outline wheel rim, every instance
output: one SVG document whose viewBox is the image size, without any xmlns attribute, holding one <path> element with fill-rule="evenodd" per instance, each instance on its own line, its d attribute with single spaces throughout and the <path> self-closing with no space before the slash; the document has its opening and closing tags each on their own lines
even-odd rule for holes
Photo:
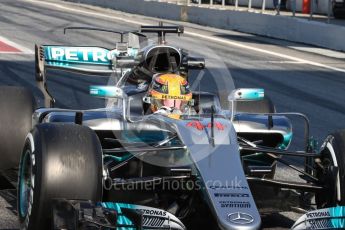
<svg viewBox="0 0 345 230">
<path fill-rule="evenodd" d="M 30 199 L 31 183 L 31 169 L 30 150 L 26 150 L 20 167 L 19 189 L 19 212 L 20 214 L 23 218 L 27 215 L 29 206 Z"/>
</svg>

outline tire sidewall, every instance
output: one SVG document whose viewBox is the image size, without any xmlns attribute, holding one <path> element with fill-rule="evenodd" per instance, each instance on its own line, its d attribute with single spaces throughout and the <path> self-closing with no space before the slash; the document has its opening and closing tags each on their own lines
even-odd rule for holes
<svg viewBox="0 0 345 230">
<path fill-rule="evenodd" d="M 33 131 L 27 136 L 24 149 L 22 155 L 20 166 L 18 184 L 18 211 L 20 224 L 20 228 L 33 230 L 40 229 L 51 229 L 52 225 L 52 206 L 54 198 L 65 199 L 73 199 L 90 200 L 95 202 L 101 201 L 103 188 L 102 185 L 102 164 L 103 166 L 101 146 L 95 133 L 88 128 L 74 125 L 48 124 L 42 124 L 35 127 Z M 73 155 L 78 150 L 85 154 L 80 155 L 83 159 L 87 158 L 89 161 L 85 160 L 84 172 L 79 170 L 70 171 L 62 175 L 65 169 L 63 164 L 59 163 L 58 170 L 63 170 L 56 174 L 57 178 L 48 178 L 47 172 L 54 172 L 54 160 L 67 153 Z M 32 182 L 30 190 L 29 209 L 25 216 L 22 216 L 20 212 L 21 192 L 22 171 L 25 158 L 25 154 L 29 154 L 31 168 L 30 177 Z M 80 187 L 69 180 L 66 175 L 71 178 L 76 178 L 74 175 L 78 175 L 78 180 Z M 84 142 L 80 143 L 75 142 L 79 140 L 75 135 L 79 135 Z M 87 147 L 82 151 L 79 147 L 87 142 Z M 93 180 L 89 179 L 90 174 L 95 175 Z M 86 169 L 89 173 L 89 176 L 84 176 L 83 172 L 87 174 Z M 73 157 L 69 160 L 73 163 Z M 59 187 L 53 187 L 58 183 Z M 74 186 L 71 194 L 71 189 L 73 185 Z M 65 148 L 62 147 L 65 143 Z M 74 142 L 72 140 L 75 136 Z"/>
<path fill-rule="evenodd" d="M 45 220 L 38 220 L 41 215 L 42 206 L 44 205 L 40 199 L 41 195 L 41 183 L 35 183 L 41 180 L 41 174 L 37 171 L 42 168 L 42 164 L 41 157 L 36 154 L 42 155 L 42 150 L 41 146 L 42 142 L 37 134 L 37 129 L 33 133 L 29 133 L 27 137 L 24 149 L 22 155 L 19 169 L 18 190 L 18 213 L 20 225 L 20 229 L 40 229 L 45 225 L 38 225 L 39 223 L 43 224 Z M 31 167 L 30 180 L 31 178 L 31 186 L 29 198 L 28 211 L 25 216 L 22 216 L 20 210 L 21 194 L 20 196 L 21 190 L 20 184 L 23 178 L 21 178 L 22 174 L 23 165 L 25 157 L 25 154 L 29 154 L 28 156 L 30 161 Z"/>
<path fill-rule="evenodd" d="M 321 147 L 321 159 L 323 163 L 326 159 L 327 160 L 331 161 L 331 165 L 338 168 L 338 171 L 335 178 L 333 179 L 334 183 L 334 187 L 330 190 L 332 194 L 326 194 L 330 199 L 328 206 L 345 205 L 345 159 L 345 131 L 339 131 L 328 135 Z M 335 197 L 329 197 L 333 195 Z"/>
</svg>

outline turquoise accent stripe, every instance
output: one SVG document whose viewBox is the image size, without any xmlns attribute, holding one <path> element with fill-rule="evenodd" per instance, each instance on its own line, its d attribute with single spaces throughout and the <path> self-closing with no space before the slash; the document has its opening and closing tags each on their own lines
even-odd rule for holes
<svg viewBox="0 0 345 230">
<path fill-rule="evenodd" d="M 293 135 L 293 133 L 291 132 L 285 135 L 283 135 L 283 141 L 278 148 L 281 149 L 287 149 L 287 148 L 289 145 L 292 139 Z"/>
<path fill-rule="evenodd" d="M 109 155 L 104 155 L 105 160 L 106 158 L 110 158 L 116 161 L 116 162 L 120 162 L 124 161 L 128 159 L 133 155 L 129 153 L 125 155 L 121 157 L 120 157 Z"/>
<path fill-rule="evenodd" d="M 345 207 L 343 206 L 337 206 L 339 207 L 329 208 L 330 215 L 331 213 L 331 217 L 344 217 L 342 218 L 331 219 L 331 223 L 334 228 L 340 229 L 344 229 L 345 227 L 345 220 L 344 215 L 345 217 Z"/>
<path fill-rule="evenodd" d="M 241 98 L 242 97 L 243 99 L 250 100 L 260 100 L 264 98 L 264 89 L 244 89 L 242 92 Z"/>
<path fill-rule="evenodd" d="M 103 202 L 99 204 L 102 206 L 102 207 L 116 211 L 118 215 L 117 224 L 120 225 L 126 225 L 126 227 L 121 227 L 116 229 L 119 230 L 125 230 L 136 229 L 132 226 L 134 226 L 134 224 L 130 219 L 123 215 L 121 208 L 134 209 L 135 206 L 130 204 L 119 203 L 107 202 Z"/>
</svg>

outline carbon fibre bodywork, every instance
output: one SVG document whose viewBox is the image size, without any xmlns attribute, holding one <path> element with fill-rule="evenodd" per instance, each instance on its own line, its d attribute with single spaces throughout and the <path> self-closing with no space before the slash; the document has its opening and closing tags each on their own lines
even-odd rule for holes
<svg viewBox="0 0 345 230">
<path fill-rule="evenodd" d="M 186 118 L 183 120 L 175 120 L 159 115 L 148 115 L 143 117 L 143 120 L 136 122 L 129 122 L 123 119 L 122 110 L 114 108 L 111 109 L 100 109 L 96 110 L 82 111 L 83 115 L 81 124 L 88 126 L 100 134 L 100 140 L 102 137 L 102 132 L 113 132 L 117 133 L 116 139 L 129 142 L 128 135 L 135 133 L 135 138 L 143 140 L 152 132 L 154 136 L 169 136 L 177 134 L 180 140 L 185 146 L 184 152 L 188 153 L 188 159 L 176 160 L 172 165 L 166 165 L 166 167 L 180 167 L 193 165 L 196 169 L 197 175 L 202 184 L 203 197 L 208 204 L 222 229 L 258 229 L 261 223 L 259 214 L 246 179 L 245 171 L 241 163 L 244 160 L 245 166 L 271 166 L 273 161 L 263 158 L 260 159 L 256 156 L 248 156 L 243 160 L 239 151 L 236 131 L 243 134 L 254 134 L 258 136 L 272 133 L 280 136 L 278 143 L 283 143 L 284 135 L 288 135 L 291 131 L 290 124 L 285 117 L 280 116 L 274 119 L 274 126 L 269 129 L 267 126 L 267 116 L 249 115 L 239 115 L 232 124 L 229 119 L 219 118 L 215 118 L 215 124 L 222 124 L 222 129 L 215 128 L 214 139 L 214 147 L 210 142 L 210 118 L 205 118 L 197 119 L 194 117 Z M 56 122 L 71 123 L 75 123 L 78 111 L 63 110 L 53 109 L 40 109 L 36 111 L 34 115 L 35 123 Z M 253 217 L 252 222 L 245 224 L 245 228 L 242 223 L 233 223 L 229 221 L 229 214 L 237 212 L 246 213 Z M 200 130 L 192 126 L 188 126 L 188 122 L 200 122 L 203 128 Z M 152 158 L 149 161 L 154 163 L 157 159 Z M 154 140 L 156 142 L 161 141 L 163 138 Z M 157 135 L 157 132 L 165 134 Z M 216 180 L 218 184 L 213 184 Z"/>
<path fill-rule="evenodd" d="M 139 213 L 124 213 L 132 218 L 133 223 L 124 217 L 122 222 L 118 216 L 110 216 L 117 219 L 115 226 L 122 225 L 117 229 L 132 229 L 122 224 L 134 225 L 136 229 L 185 229 L 184 220 L 203 209 L 216 224 L 216 228 L 227 230 L 234 229 L 260 229 L 261 219 L 254 195 L 262 190 L 253 191 L 256 187 L 251 184 L 249 178 L 258 180 L 273 178 L 277 159 L 264 153 L 265 149 L 252 150 L 243 148 L 244 143 L 253 147 L 263 147 L 283 151 L 289 147 L 292 137 L 292 126 L 287 116 L 271 114 L 269 110 L 264 114 L 254 114 L 244 111 L 231 110 L 222 106 L 220 96 L 211 92 L 193 91 L 192 113 L 181 115 L 180 119 L 173 119 L 163 115 L 149 113 L 143 98 L 154 75 L 162 73 L 176 73 L 188 79 L 189 69 L 205 69 L 205 60 L 189 57 L 187 51 L 164 44 L 165 34 L 171 31 L 179 34 L 182 28 L 170 27 L 145 27 L 142 31 L 158 33 L 160 44 L 142 47 L 134 43 L 123 47 L 121 43 L 113 50 L 97 47 L 36 46 L 36 79 L 44 97 L 45 108 L 37 109 L 33 114 L 33 127 L 43 123 L 70 123 L 89 127 L 95 132 L 101 144 L 103 156 L 103 200 L 99 205 L 104 209 L 115 210 L 117 214 L 123 214 L 121 208 L 141 209 Z M 57 69 L 86 74 L 106 75 L 110 73 L 117 75 L 116 86 L 92 86 L 89 94 L 109 98 L 106 108 L 88 110 L 75 110 L 54 108 L 55 99 L 51 95 L 46 87 L 47 78 L 46 69 Z M 149 221 L 143 210 L 166 213 Z M 250 96 L 250 100 L 256 100 L 256 94 L 260 94 L 260 98 L 264 96 L 263 90 L 259 90 Z M 180 188 L 175 190 L 171 186 L 175 181 Z M 76 220 L 81 222 L 86 219 L 83 217 Z M 132 37 L 129 41 L 141 39 Z M 145 186 L 154 184 L 149 189 Z M 111 224 L 110 218 L 106 224 Z M 167 190 L 165 184 L 170 186 Z"/>
</svg>

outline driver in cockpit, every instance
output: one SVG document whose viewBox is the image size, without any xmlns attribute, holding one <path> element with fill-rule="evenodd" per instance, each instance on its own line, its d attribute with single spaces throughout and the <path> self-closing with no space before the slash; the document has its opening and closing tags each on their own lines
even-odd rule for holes
<svg viewBox="0 0 345 230">
<path fill-rule="evenodd" d="M 144 102 L 151 104 L 149 109 L 153 113 L 157 113 L 168 116 L 168 117 L 178 119 L 182 115 L 187 114 L 191 112 L 191 105 L 193 100 L 192 95 L 189 84 L 186 79 L 179 75 L 175 74 L 158 74 L 153 77 L 152 82 L 144 99 Z"/>
</svg>

